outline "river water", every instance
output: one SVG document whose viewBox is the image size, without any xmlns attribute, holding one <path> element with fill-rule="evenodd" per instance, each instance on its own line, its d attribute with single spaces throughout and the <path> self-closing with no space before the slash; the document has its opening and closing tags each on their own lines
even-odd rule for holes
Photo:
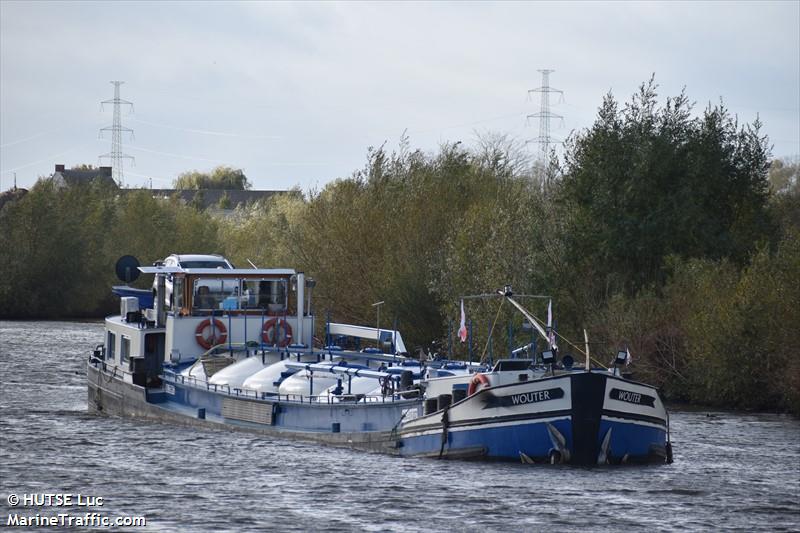
<svg viewBox="0 0 800 533">
<path fill-rule="evenodd" d="M 0 322 L 0 499 L 3 511 L 0 521 L 5 527 L 10 513 L 50 516 L 64 510 L 50 507 L 10 507 L 8 495 L 62 493 L 103 498 L 103 505 L 87 509 L 111 516 L 145 516 L 149 531 L 558 531 L 693 530 L 800 531 L 800 420 L 782 415 L 675 411 L 671 416 L 675 458 L 674 465 L 587 468 L 406 459 L 281 440 L 242 433 L 197 429 L 86 414 L 85 367 L 89 352 L 102 340 L 102 323 L 54 322 Z"/>
</svg>

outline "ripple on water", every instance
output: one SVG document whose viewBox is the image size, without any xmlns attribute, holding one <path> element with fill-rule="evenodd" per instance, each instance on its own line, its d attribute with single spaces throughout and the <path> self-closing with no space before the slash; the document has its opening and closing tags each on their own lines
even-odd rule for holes
<svg viewBox="0 0 800 533">
<path fill-rule="evenodd" d="M 669 466 L 581 468 L 409 460 L 225 431 L 197 429 L 86 414 L 85 363 L 88 352 L 102 340 L 102 323 L 48 322 L 0 322 L 0 493 L 71 492 L 105 497 L 104 513 L 147 516 L 152 529 L 162 531 L 470 531 L 521 531 L 722 530 L 771 531 L 800 529 L 800 422 L 788 416 L 751 414 L 676 412 L 670 418 L 677 462 Z"/>
</svg>

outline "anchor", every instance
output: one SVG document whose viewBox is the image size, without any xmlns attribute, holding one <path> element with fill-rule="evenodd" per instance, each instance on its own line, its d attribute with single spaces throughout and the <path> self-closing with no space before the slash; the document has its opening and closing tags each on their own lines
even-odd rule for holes
<svg viewBox="0 0 800 533">
<path fill-rule="evenodd" d="M 608 464 L 610 461 L 610 455 L 609 450 L 610 440 L 613 428 L 609 428 L 605 435 L 601 445 L 600 453 L 598 455 L 597 464 L 600 465 Z"/>
<path fill-rule="evenodd" d="M 549 421 L 546 424 L 551 442 L 553 446 L 549 453 L 551 464 L 555 464 L 568 463 L 570 460 L 570 453 L 566 445 L 566 439 Z"/>
</svg>

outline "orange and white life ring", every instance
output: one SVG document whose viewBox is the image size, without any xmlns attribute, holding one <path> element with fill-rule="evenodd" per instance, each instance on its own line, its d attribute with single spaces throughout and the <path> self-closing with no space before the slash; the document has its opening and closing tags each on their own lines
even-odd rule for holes
<svg viewBox="0 0 800 533">
<path fill-rule="evenodd" d="M 213 328 L 210 319 L 206 319 L 199 323 L 195 331 L 196 342 L 205 349 L 209 349 L 214 346 L 224 343 L 227 339 L 227 330 L 223 322 L 215 318 Z"/>
<path fill-rule="evenodd" d="M 276 345 L 279 347 L 285 347 L 292 342 L 292 329 L 289 323 L 284 318 L 272 318 L 264 323 L 261 336 L 263 343 L 270 345 Z M 283 333 L 281 334 L 281 329 Z"/>
<path fill-rule="evenodd" d="M 478 391 L 479 387 L 489 387 L 490 383 L 488 378 L 485 374 L 477 373 L 472 379 L 469 384 L 467 392 L 467 396 L 470 396 L 474 394 Z"/>
</svg>

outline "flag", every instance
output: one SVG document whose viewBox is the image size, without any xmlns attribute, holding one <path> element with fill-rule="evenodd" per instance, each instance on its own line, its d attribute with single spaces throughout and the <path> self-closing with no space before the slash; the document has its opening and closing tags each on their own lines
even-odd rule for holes
<svg viewBox="0 0 800 533">
<path fill-rule="evenodd" d="M 632 361 L 632 357 L 629 349 L 626 345 L 626 355 L 627 353 L 626 360 L 626 366 L 630 365 Z"/>
<path fill-rule="evenodd" d="M 557 348 L 556 339 L 556 334 L 553 328 L 552 311 L 552 300 L 550 300 L 548 304 L 547 319 L 547 324 L 548 340 L 551 348 Z"/>
<path fill-rule="evenodd" d="M 462 343 L 466 342 L 467 338 L 467 331 L 465 319 L 465 315 L 463 299 L 461 301 L 461 308 L 460 327 L 458 331 L 458 334 L 460 338 Z"/>
</svg>

